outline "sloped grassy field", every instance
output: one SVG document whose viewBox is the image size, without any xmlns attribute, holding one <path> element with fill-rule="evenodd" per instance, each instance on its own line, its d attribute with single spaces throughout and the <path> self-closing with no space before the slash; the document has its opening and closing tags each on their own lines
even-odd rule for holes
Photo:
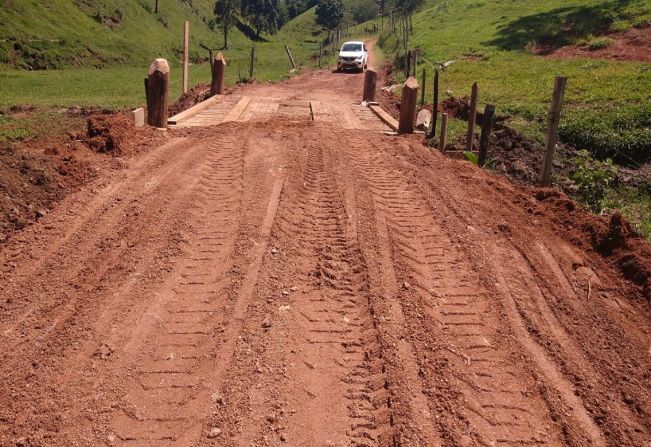
<svg viewBox="0 0 651 447">
<path fill-rule="evenodd" d="M 218 50 L 223 47 L 223 37 L 219 29 L 212 31 L 206 23 L 212 19 L 213 0 L 194 0 L 188 3 L 177 0 L 159 0 L 159 14 L 153 14 L 153 0 L 109 0 L 100 2 L 96 0 L 55 0 L 42 7 L 40 1 L 13 0 L 8 8 L 0 9 L 0 98 L 0 106 L 26 105 L 52 107 L 91 106 L 118 108 L 138 106 L 144 102 L 143 78 L 151 61 L 158 56 L 168 59 L 171 69 L 171 95 L 173 99 L 181 94 L 181 78 L 182 25 L 184 20 L 190 20 L 191 50 L 190 84 L 209 81 L 208 51 L 199 45 Z M 248 29 L 233 27 L 229 36 L 229 48 L 222 49 L 228 62 L 227 84 L 247 76 L 251 45 L 255 46 L 255 78 L 266 81 L 287 78 L 291 67 L 284 49 L 284 43 L 288 43 L 298 64 L 313 65 L 310 57 L 318 51 L 320 33 L 315 31 L 314 12 L 310 10 L 290 22 L 277 34 L 252 40 Z M 121 17 L 115 27 L 111 18 Z M 50 69 L 26 70 L 31 66 Z"/>
<path fill-rule="evenodd" d="M 651 106 L 651 63 L 586 59 L 552 59 L 532 54 L 528 49 L 532 44 L 543 42 L 566 44 L 593 38 L 590 33 L 605 29 L 620 30 L 633 26 L 651 26 L 651 3 L 641 0 L 606 1 L 584 0 L 550 0 L 543 2 L 532 0 L 456 0 L 440 2 L 416 14 L 413 19 L 414 31 L 409 47 L 421 49 L 430 80 L 434 61 L 457 61 L 442 78 L 442 91 L 455 96 L 469 95 L 471 83 L 479 81 L 482 105 L 488 101 L 496 104 L 498 113 L 510 116 L 511 125 L 536 138 L 541 138 L 555 75 L 567 75 L 569 79 L 561 138 L 591 150 L 599 157 L 616 156 L 620 153 L 639 162 L 651 158 Z M 385 33 L 380 37 L 380 43 L 390 59 L 399 52 L 397 34 Z M 432 85 L 427 85 L 429 98 Z"/>
</svg>

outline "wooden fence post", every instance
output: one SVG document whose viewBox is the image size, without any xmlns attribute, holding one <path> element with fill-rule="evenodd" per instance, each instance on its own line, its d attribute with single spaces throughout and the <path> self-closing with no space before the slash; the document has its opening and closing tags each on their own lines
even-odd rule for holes
<svg viewBox="0 0 651 447">
<path fill-rule="evenodd" d="M 185 20 L 184 23 L 183 48 L 183 67 L 182 76 L 183 94 L 187 93 L 188 89 L 188 76 L 189 54 L 189 21 Z"/>
<path fill-rule="evenodd" d="M 168 119 L 169 72 L 169 66 L 167 60 L 163 59 L 155 59 L 149 67 L 146 85 L 147 109 L 147 123 L 152 126 L 160 128 L 166 128 Z"/>
<path fill-rule="evenodd" d="M 490 139 L 494 122 L 495 109 L 495 105 L 488 104 L 485 108 L 483 117 L 482 122 L 482 129 L 480 139 L 480 143 L 478 161 L 478 166 L 482 167 L 485 165 L 487 157 Z"/>
<path fill-rule="evenodd" d="M 226 62 L 222 53 L 220 51 L 214 59 L 212 65 L 212 74 L 211 89 L 210 93 L 212 97 L 213 96 L 218 94 L 222 94 L 224 89 L 224 80 L 225 76 Z"/>
<path fill-rule="evenodd" d="M 417 57 L 418 53 L 417 49 L 414 49 L 412 52 L 412 59 L 413 57 L 412 66 L 412 76 L 415 77 L 417 76 Z"/>
<path fill-rule="evenodd" d="M 433 89 L 433 97 L 432 120 L 432 129 L 430 137 L 431 139 L 435 138 L 436 134 L 436 130 L 438 111 L 438 106 L 439 84 L 439 72 L 437 68 L 435 68 L 434 76 Z"/>
<path fill-rule="evenodd" d="M 567 81 L 567 77 L 561 76 L 556 76 L 555 81 L 551 105 L 548 116 L 549 125 L 546 137 L 545 154 L 540 176 L 540 180 L 541 186 L 548 187 L 551 182 L 551 176 L 553 157 L 557 139 L 558 128 L 562 104 Z"/>
<path fill-rule="evenodd" d="M 319 43 L 319 68 L 323 67 L 322 66 L 322 43 Z"/>
<path fill-rule="evenodd" d="M 479 91 L 478 85 L 475 81 L 472 86 L 471 95 L 467 134 L 467 138 L 466 151 L 472 151 L 473 146 L 475 123 L 476 125 L 476 116 L 477 106 Z"/>
<path fill-rule="evenodd" d="M 424 106 L 425 98 L 425 94 L 426 76 L 426 72 L 425 68 L 422 69 L 421 82 L 421 87 L 422 85 L 420 100 L 420 104 Z"/>
<path fill-rule="evenodd" d="M 411 52 L 411 50 L 407 50 L 405 53 L 405 59 L 404 63 L 405 65 L 404 69 L 405 73 L 405 78 L 408 78 L 410 75 Z"/>
<path fill-rule="evenodd" d="M 289 48 L 285 43 L 285 48 L 288 56 L 290 60 L 291 64 L 293 68 L 296 68 L 296 65 Z"/>
<path fill-rule="evenodd" d="M 253 44 L 251 47 L 250 55 L 249 74 L 249 80 L 253 80 L 254 70 L 254 66 L 255 48 Z"/>
<path fill-rule="evenodd" d="M 363 101 L 371 102 L 375 100 L 375 94 L 377 78 L 377 71 L 373 68 L 368 68 L 365 73 L 364 85 L 363 96 Z"/>
<path fill-rule="evenodd" d="M 447 128 L 448 114 L 446 113 L 442 113 L 441 128 L 440 141 L 439 145 L 439 149 L 441 152 L 445 152 L 447 133 Z"/>
<path fill-rule="evenodd" d="M 400 108 L 400 112 L 398 134 L 413 133 L 417 101 L 418 87 L 418 83 L 417 79 L 413 77 L 409 77 L 402 86 L 402 94 Z"/>
</svg>

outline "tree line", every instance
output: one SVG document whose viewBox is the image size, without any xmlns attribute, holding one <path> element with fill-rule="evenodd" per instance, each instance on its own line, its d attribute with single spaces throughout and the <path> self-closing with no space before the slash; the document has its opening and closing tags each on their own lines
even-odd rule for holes
<svg viewBox="0 0 651 447">
<path fill-rule="evenodd" d="M 403 15 L 410 15 L 423 4 L 425 0 L 351 0 L 347 2 L 348 11 L 342 0 L 217 0 L 214 7 L 215 19 L 214 24 L 222 30 L 224 39 L 224 48 L 228 47 L 229 42 L 228 37 L 233 25 L 244 24 L 250 27 L 255 33 L 256 37 L 260 37 L 260 33 L 275 34 L 285 23 L 316 5 L 315 20 L 318 25 L 328 32 L 338 29 L 346 22 L 362 23 L 393 11 Z"/>
</svg>

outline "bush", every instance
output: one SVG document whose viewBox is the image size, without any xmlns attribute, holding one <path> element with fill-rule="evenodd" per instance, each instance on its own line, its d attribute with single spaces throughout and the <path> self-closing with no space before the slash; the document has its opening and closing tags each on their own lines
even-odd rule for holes
<svg viewBox="0 0 651 447">
<path fill-rule="evenodd" d="M 597 158 L 603 160 L 610 157 L 620 164 L 627 165 L 645 162 L 651 160 L 651 105 L 646 105 L 620 113 L 608 113 L 600 114 L 583 111 L 577 111 L 562 119 L 559 131 L 559 138 L 564 142 L 580 148 L 585 148 Z"/>
<path fill-rule="evenodd" d="M 589 50 L 593 51 L 601 49 L 607 48 L 613 44 L 614 42 L 613 40 L 607 37 L 598 37 L 600 38 L 595 38 L 590 40 L 587 45 L 588 45 Z"/>
<path fill-rule="evenodd" d="M 612 159 L 607 159 L 604 163 L 593 159 L 587 151 L 580 150 L 574 160 L 577 166 L 576 170 L 569 176 L 577 187 L 579 199 L 594 212 L 600 212 L 603 208 L 604 199 L 612 184 L 617 176 L 617 169 L 613 164 Z"/>
</svg>

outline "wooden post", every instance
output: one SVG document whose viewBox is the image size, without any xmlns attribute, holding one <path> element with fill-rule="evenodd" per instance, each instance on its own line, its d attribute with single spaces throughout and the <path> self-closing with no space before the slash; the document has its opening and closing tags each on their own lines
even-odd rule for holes
<svg viewBox="0 0 651 447">
<path fill-rule="evenodd" d="M 412 64 L 412 76 L 415 77 L 417 76 L 417 56 L 418 52 L 415 48 L 412 52 L 413 61 Z"/>
<path fill-rule="evenodd" d="M 425 99 L 425 95 L 426 75 L 426 71 L 424 67 L 422 70 L 421 83 L 422 87 L 421 91 L 420 104 L 424 106 Z"/>
<path fill-rule="evenodd" d="M 447 128 L 448 114 L 446 113 L 442 113 L 441 128 L 441 130 L 439 148 L 441 152 L 445 152 L 447 133 Z"/>
<path fill-rule="evenodd" d="M 222 53 L 220 51 L 214 59 L 212 65 L 212 74 L 211 89 L 210 93 L 212 97 L 213 96 L 219 94 L 223 94 L 224 88 L 224 80 L 225 76 L 226 62 Z"/>
<path fill-rule="evenodd" d="M 402 94 L 400 108 L 400 112 L 398 133 L 402 134 L 413 133 L 417 101 L 418 87 L 418 83 L 417 79 L 413 77 L 409 77 L 402 86 Z"/>
<path fill-rule="evenodd" d="M 166 128 L 168 119 L 169 74 L 169 66 L 167 60 L 163 59 L 155 59 L 149 67 L 146 85 L 147 109 L 147 123 L 152 126 L 160 128 Z"/>
<path fill-rule="evenodd" d="M 188 89 L 188 76 L 189 54 L 189 21 L 185 20 L 184 23 L 183 48 L 183 69 L 182 76 L 183 94 L 187 93 Z"/>
<path fill-rule="evenodd" d="M 490 139 L 494 122 L 495 109 L 495 105 L 488 104 L 485 108 L 483 117 L 482 122 L 482 129 L 480 139 L 480 143 L 478 161 L 478 166 L 483 167 L 485 164 L 487 157 Z"/>
<path fill-rule="evenodd" d="M 405 63 L 404 61 L 405 67 L 404 66 L 405 73 L 405 78 L 408 78 L 410 75 L 411 52 L 409 49 L 405 54 Z"/>
<path fill-rule="evenodd" d="M 479 91 L 478 85 L 475 81 L 472 86 L 470 105 L 469 114 L 467 134 L 467 140 L 466 151 L 472 151 L 473 148 L 474 132 L 476 121 L 476 116 L 477 106 Z"/>
<path fill-rule="evenodd" d="M 377 73 L 375 69 L 369 67 L 365 73 L 364 85 L 363 96 L 363 101 L 371 102 L 375 100 L 375 94 L 377 78 Z"/>
<path fill-rule="evenodd" d="M 319 68 L 323 67 L 322 66 L 322 43 L 320 43 L 319 46 Z"/>
<path fill-rule="evenodd" d="M 439 84 L 439 73 L 438 68 L 435 68 L 434 77 L 433 90 L 433 97 L 432 120 L 432 131 L 430 137 L 431 139 L 435 138 L 436 134 L 436 129 L 438 113 L 438 106 Z"/>
<path fill-rule="evenodd" d="M 285 48 L 288 56 L 290 60 L 291 64 L 293 68 L 296 68 L 296 65 L 289 48 L 285 43 Z"/>
<path fill-rule="evenodd" d="M 251 47 L 250 57 L 249 72 L 249 80 L 252 80 L 253 78 L 254 70 L 254 66 L 255 48 L 253 44 Z"/>
<path fill-rule="evenodd" d="M 545 154 L 540 176 L 540 180 L 541 186 L 548 187 L 551 182 L 551 176 L 553 157 L 557 139 L 558 128 L 562 104 L 567 81 L 567 77 L 561 76 L 556 76 L 555 81 L 552 102 L 548 116 L 549 125 L 546 137 Z"/>
</svg>

